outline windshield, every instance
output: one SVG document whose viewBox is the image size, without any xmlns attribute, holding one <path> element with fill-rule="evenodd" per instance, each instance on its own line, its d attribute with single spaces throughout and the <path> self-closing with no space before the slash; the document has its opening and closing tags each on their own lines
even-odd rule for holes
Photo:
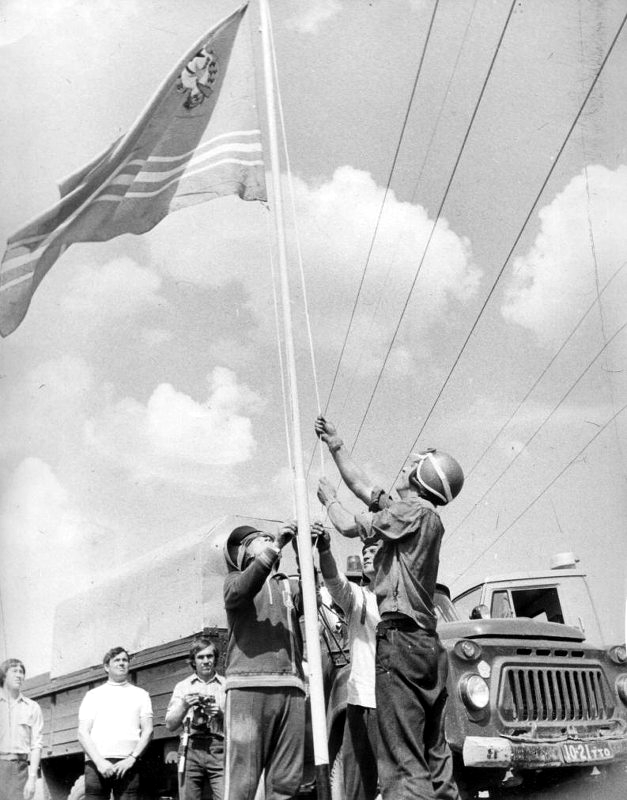
<svg viewBox="0 0 627 800">
<path fill-rule="evenodd" d="M 438 621 L 447 622 L 456 622 L 460 619 L 451 601 L 447 595 L 440 591 L 436 590 L 434 599 L 435 603 L 435 609 Z"/>
</svg>

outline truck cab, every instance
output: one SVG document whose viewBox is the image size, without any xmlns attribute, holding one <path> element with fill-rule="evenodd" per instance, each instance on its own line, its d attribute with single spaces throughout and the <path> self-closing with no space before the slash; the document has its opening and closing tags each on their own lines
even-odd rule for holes
<svg viewBox="0 0 627 800">
<path fill-rule="evenodd" d="M 472 614 L 502 619 L 515 618 L 525 618 L 568 625 L 581 630 L 587 642 L 603 646 L 609 643 L 604 640 L 602 628 L 592 597 L 585 572 L 577 567 L 578 559 L 571 553 L 562 553 L 552 557 L 549 568 L 544 570 L 510 573 L 486 577 L 482 582 L 468 588 L 452 599 L 461 618 L 469 618 Z"/>
</svg>

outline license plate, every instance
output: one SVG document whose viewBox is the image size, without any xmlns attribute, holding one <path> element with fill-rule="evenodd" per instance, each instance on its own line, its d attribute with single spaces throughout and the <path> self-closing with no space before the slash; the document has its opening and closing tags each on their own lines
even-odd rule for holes
<svg viewBox="0 0 627 800">
<path fill-rule="evenodd" d="M 562 744 L 562 751 L 565 763 L 579 763 L 605 761 L 611 760 L 613 756 L 612 750 L 608 745 L 601 742 L 595 743 L 568 743 Z"/>
</svg>

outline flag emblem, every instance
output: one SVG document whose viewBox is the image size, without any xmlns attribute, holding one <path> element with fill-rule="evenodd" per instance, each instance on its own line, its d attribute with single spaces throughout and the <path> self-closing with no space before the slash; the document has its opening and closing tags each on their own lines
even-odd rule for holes
<svg viewBox="0 0 627 800">
<path fill-rule="evenodd" d="M 187 96 L 183 105 L 186 109 L 190 110 L 201 104 L 205 98 L 210 96 L 218 75 L 218 63 L 214 52 L 205 46 L 188 62 L 184 68 L 177 82 L 177 92 L 186 93 Z"/>
</svg>

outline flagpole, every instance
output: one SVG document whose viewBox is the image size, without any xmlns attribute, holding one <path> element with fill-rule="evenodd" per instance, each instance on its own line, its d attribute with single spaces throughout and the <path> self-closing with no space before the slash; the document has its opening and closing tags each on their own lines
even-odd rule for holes
<svg viewBox="0 0 627 800">
<path fill-rule="evenodd" d="M 281 303 L 286 351 L 286 362 L 292 407 L 294 485 L 298 533 L 298 548 L 302 587 L 312 723 L 318 800 L 330 798 L 328 753 L 324 693 L 322 676 L 316 593 L 306 481 L 303 456 L 289 283 L 287 263 L 279 155 L 276 121 L 273 64 L 269 31 L 269 13 L 267 0 L 259 0 L 263 57 L 265 94 L 272 179 L 273 213 L 277 245 L 281 295 Z"/>
</svg>

